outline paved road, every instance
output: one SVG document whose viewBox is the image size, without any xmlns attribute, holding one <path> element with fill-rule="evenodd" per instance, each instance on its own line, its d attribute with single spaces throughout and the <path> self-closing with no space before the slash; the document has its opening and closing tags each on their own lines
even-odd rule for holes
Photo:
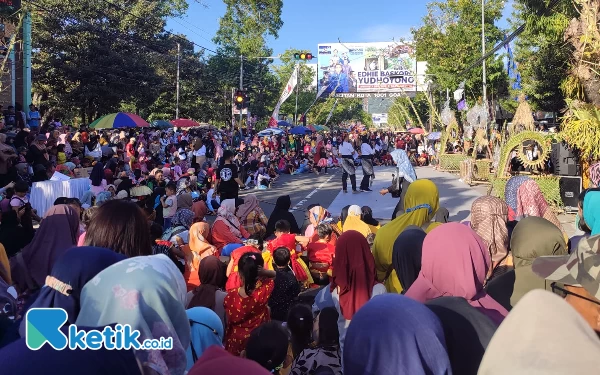
<svg viewBox="0 0 600 375">
<path fill-rule="evenodd" d="M 255 194 L 259 199 L 261 208 L 269 218 L 278 197 L 284 195 L 290 195 L 292 203 L 292 211 L 299 226 L 306 221 L 306 206 L 317 203 L 325 207 L 329 206 L 341 190 L 341 169 L 330 169 L 328 174 L 321 173 L 318 177 L 315 173 L 308 173 L 294 176 L 288 175 L 281 175 L 272 188 L 265 190 L 261 190 L 253 189 L 240 192 L 240 197 L 250 193 Z"/>
</svg>

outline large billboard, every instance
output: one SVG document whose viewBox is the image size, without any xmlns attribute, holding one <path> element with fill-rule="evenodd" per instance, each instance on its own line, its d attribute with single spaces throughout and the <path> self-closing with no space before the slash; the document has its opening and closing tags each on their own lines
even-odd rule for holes
<svg viewBox="0 0 600 375">
<path fill-rule="evenodd" d="M 417 91 L 417 64 L 413 47 L 409 44 L 402 44 L 391 42 L 377 42 L 375 43 L 331 43 L 318 45 L 318 80 L 319 88 L 326 86 L 325 94 L 335 93 L 337 97 L 359 97 L 372 96 L 360 94 L 385 94 Z"/>
</svg>

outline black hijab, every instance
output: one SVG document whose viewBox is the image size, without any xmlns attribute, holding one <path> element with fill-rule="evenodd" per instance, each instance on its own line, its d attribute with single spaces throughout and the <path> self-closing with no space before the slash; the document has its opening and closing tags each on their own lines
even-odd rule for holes
<svg viewBox="0 0 600 375">
<path fill-rule="evenodd" d="M 373 213 L 371 208 L 367 206 L 363 206 L 361 209 L 362 215 L 361 220 L 367 224 L 370 225 L 375 226 L 375 227 L 379 225 L 379 222 L 373 218 Z"/>
<path fill-rule="evenodd" d="M 397 238 L 393 245 L 392 264 L 394 269 L 403 288 L 403 293 L 408 290 L 417 278 L 421 268 L 422 247 L 426 234 L 421 228 L 406 228 Z"/>
<path fill-rule="evenodd" d="M 343 207 L 341 211 L 340 220 L 343 226 L 348 215 L 348 210 L 349 212 L 350 205 L 346 205 L 348 206 Z"/>
<path fill-rule="evenodd" d="M 275 227 L 275 223 L 280 220 L 285 220 L 289 222 L 291 229 L 291 233 L 300 234 L 300 230 L 293 214 L 289 212 L 291 205 L 291 199 L 289 195 L 285 195 L 279 197 L 276 202 L 275 207 L 269 218 L 266 229 L 266 233 L 265 238 L 266 238 L 274 234 Z"/>
<path fill-rule="evenodd" d="M 102 163 L 99 162 L 94 165 L 90 175 L 90 179 L 92 183 L 93 186 L 101 186 L 102 181 L 104 178 L 104 169 Z"/>
<path fill-rule="evenodd" d="M 448 354 L 454 374 L 476 375 L 484 353 L 497 327 L 492 321 L 461 297 L 440 297 L 424 303 L 439 319 L 443 327 Z"/>
</svg>

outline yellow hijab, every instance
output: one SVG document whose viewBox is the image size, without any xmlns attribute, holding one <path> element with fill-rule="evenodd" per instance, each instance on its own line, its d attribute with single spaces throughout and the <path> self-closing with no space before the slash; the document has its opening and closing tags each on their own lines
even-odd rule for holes
<svg viewBox="0 0 600 375">
<path fill-rule="evenodd" d="M 370 228 L 368 224 L 364 223 L 361 219 L 361 215 L 360 206 L 354 205 L 349 208 L 348 215 L 343 225 L 343 232 L 351 230 L 357 231 L 362 234 L 366 238 L 369 234 L 373 233 Z"/>
<path fill-rule="evenodd" d="M 439 193 L 437 187 L 432 181 L 425 179 L 420 179 L 410 184 L 407 190 L 404 200 L 405 213 L 382 227 L 378 230 L 373 247 L 373 252 L 377 274 L 377 280 L 383 281 L 392 263 L 393 246 L 396 239 L 406 227 L 413 225 L 420 227 L 431 220 L 439 208 Z M 400 293 L 403 289 L 394 270 L 384 283 L 389 293 Z"/>
</svg>

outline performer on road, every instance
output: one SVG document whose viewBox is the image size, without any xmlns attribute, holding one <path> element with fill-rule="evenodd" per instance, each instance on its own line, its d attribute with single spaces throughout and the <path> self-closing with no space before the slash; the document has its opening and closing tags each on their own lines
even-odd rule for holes
<svg viewBox="0 0 600 375">
<path fill-rule="evenodd" d="M 352 145 L 349 140 L 349 135 L 345 134 L 343 142 L 339 149 L 339 152 L 342 158 L 342 165 L 343 169 L 342 180 L 342 184 L 344 193 L 347 193 L 347 181 L 349 175 L 350 179 L 353 193 L 359 193 L 356 187 L 356 181 L 354 161 L 354 156 L 355 151 Z"/>
</svg>

